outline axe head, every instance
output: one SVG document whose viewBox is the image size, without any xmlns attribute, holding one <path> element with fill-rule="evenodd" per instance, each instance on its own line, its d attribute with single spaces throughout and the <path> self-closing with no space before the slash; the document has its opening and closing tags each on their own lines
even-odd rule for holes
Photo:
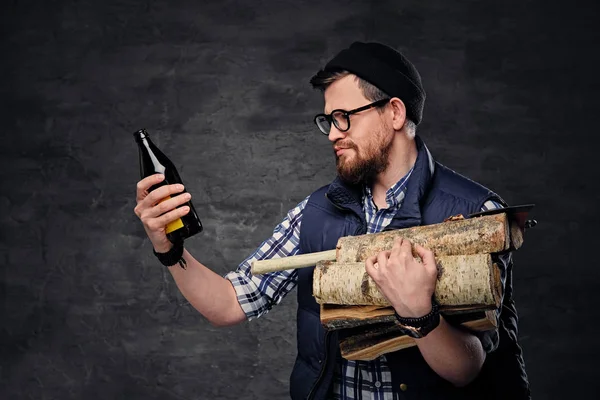
<svg viewBox="0 0 600 400">
<path fill-rule="evenodd" d="M 522 205 L 512 206 L 501 208 L 470 214 L 467 218 L 473 218 L 482 216 L 502 213 L 506 213 L 509 219 L 516 222 L 519 227 L 523 232 L 527 229 L 531 228 L 537 225 L 537 221 L 532 219 L 527 219 L 528 217 L 529 211 L 535 207 L 535 204 L 526 204 Z"/>
</svg>

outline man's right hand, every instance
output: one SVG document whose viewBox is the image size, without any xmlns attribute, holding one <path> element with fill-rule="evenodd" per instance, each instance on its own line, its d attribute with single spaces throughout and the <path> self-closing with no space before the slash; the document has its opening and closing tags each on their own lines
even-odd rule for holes
<svg viewBox="0 0 600 400">
<path fill-rule="evenodd" d="M 184 186 L 180 184 L 165 185 L 149 192 L 147 191 L 153 186 L 158 184 L 164 180 L 164 175 L 160 174 L 155 174 L 141 180 L 137 183 L 136 198 L 137 204 L 134 210 L 135 213 L 142 222 L 145 230 L 154 247 L 155 251 L 161 253 L 167 252 L 171 249 L 172 244 L 167 238 L 165 230 L 168 223 L 172 222 L 185 215 L 189 212 L 189 207 L 185 206 L 180 208 L 178 206 L 188 201 L 192 197 L 188 192 L 181 195 L 174 195 L 184 190 Z M 163 201 L 162 200 L 171 196 L 170 199 Z"/>
</svg>

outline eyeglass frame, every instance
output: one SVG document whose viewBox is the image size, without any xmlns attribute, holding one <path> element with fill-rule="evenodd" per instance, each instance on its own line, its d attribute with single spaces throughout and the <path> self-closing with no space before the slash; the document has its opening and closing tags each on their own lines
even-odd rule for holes
<svg viewBox="0 0 600 400">
<path fill-rule="evenodd" d="M 317 118 L 323 117 L 329 122 L 330 126 L 332 125 L 336 127 L 340 132 L 347 132 L 350 128 L 350 115 L 376 107 L 380 107 L 391 100 L 391 98 L 384 98 L 386 99 L 381 99 L 361 107 L 348 111 L 341 109 L 334 109 L 331 113 L 327 114 L 321 113 L 316 115 L 313 119 L 314 123 L 318 126 L 320 132 L 325 135 L 329 135 L 329 132 L 323 132 L 318 123 Z M 337 112 L 341 112 L 346 120 L 348 125 L 346 129 L 341 129 L 338 125 L 337 121 L 332 115 Z"/>
</svg>

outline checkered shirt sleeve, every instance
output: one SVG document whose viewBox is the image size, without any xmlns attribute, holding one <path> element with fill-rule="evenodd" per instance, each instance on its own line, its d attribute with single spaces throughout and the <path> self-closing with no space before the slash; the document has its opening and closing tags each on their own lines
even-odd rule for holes
<svg viewBox="0 0 600 400">
<path fill-rule="evenodd" d="M 275 305 L 279 304 L 287 294 L 297 286 L 297 270 L 291 270 L 274 272 L 261 275 L 252 275 L 251 268 L 253 261 L 258 260 L 285 257 L 295 255 L 299 250 L 300 227 L 303 211 L 309 197 L 307 197 L 289 212 L 282 222 L 276 226 L 271 237 L 264 241 L 257 250 L 241 263 L 236 270 L 225 275 L 226 279 L 230 280 L 236 292 L 238 301 L 248 320 L 255 319 L 266 313 Z"/>
</svg>

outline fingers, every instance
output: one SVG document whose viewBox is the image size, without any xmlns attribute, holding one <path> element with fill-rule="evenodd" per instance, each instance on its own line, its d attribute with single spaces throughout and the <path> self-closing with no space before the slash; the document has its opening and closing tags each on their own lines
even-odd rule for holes
<svg viewBox="0 0 600 400">
<path fill-rule="evenodd" d="M 368 257 L 365 261 L 365 269 L 368 274 L 372 277 L 377 273 L 376 269 L 375 264 L 377 261 L 377 255 L 375 255 Z"/>
<path fill-rule="evenodd" d="M 191 194 L 187 193 L 183 193 L 172 197 L 166 197 L 159 201 L 159 203 L 152 207 L 146 209 L 146 212 L 142 214 L 148 218 L 154 218 L 171 211 L 177 207 L 185 203 L 191 199 Z"/>
<path fill-rule="evenodd" d="M 180 184 L 174 184 L 170 185 L 165 185 L 153 190 L 148 194 L 140 201 L 139 200 L 136 209 L 136 214 L 139 216 L 147 209 L 151 208 L 169 197 L 174 197 L 174 195 L 183 191 L 184 190 L 184 186 Z"/>
<path fill-rule="evenodd" d="M 387 261 L 390 256 L 390 251 L 383 251 L 375 255 L 368 257 L 365 261 L 365 266 L 366 272 L 375 279 L 375 277 L 379 275 L 379 271 L 383 270 L 387 265 Z"/>
<path fill-rule="evenodd" d="M 378 266 L 378 269 L 385 269 L 387 266 L 388 260 L 390 256 L 391 252 L 389 251 L 383 251 L 379 253 L 378 253 L 376 257 L 376 261 Z"/>
<path fill-rule="evenodd" d="M 147 195 L 150 187 L 159 183 L 164 180 L 165 176 L 162 174 L 155 174 L 145 178 L 141 180 L 137 183 L 136 192 L 136 197 L 137 203 L 144 199 Z"/>
<path fill-rule="evenodd" d="M 136 206 L 134 210 L 137 216 L 145 223 L 149 219 L 156 218 L 175 209 L 177 207 L 187 202 L 191 199 L 191 194 L 185 193 L 178 195 L 173 195 L 179 192 L 179 188 L 177 187 L 182 185 L 168 185 L 152 191 L 150 195 Z M 155 201 L 156 197 L 160 200 Z M 157 203 L 156 206 L 152 204 Z"/>
<path fill-rule="evenodd" d="M 394 256 L 400 256 L 402 247 L 402 244 L 408 240 L 405 240 L 401 237 L 394 239 L 393 245 L 391 249 L 391 254 Z"/>
<path fill-rule="evenodd" d="M 412 246 L 411 242 L 407 239 L 401 238 L 396 238 L 392 247 L 391 252 L 391 256 L 394 260 L 394 262 L 400 262 L 405 264 L 409 262 L 414 259 L 412 252 Z"/>
<path fill-rule="evenodd" d="M 187 214 L 191 209 L 187 206 L 183 206 L 185 207 L 177 208 L 156 218 L 148 218 L 145 222 L 148 228 L 152 231 L 158 231 L 164 229 L 166 225 L 178 219 Z"/>
<path fill-rule="evenodd" d="M 420 245 L 416 244 L 414 249 L 421 258 L 426 269 L 431 273 L 435 272 L 437 275 L 437 268 L 434 253 L 430 250 Z"/>
<path fill-rule="evenodd" d="M 158 203 L 169 196 L 174 195 L 183 191 L 185 187 L 181 184 L 174 184 L 162 186 L 150 192 L 147 197 L 143 200 L 149 205 L 154 205 Z"/>
<path fill-rule="evenodd" d="M 374 266 L 374 265 L 377 261 L 377 255 L 372 255 L 365 260 L 365 264 L 367 265 Z"/>
<path fill-rule="evenodd" d="M 141 221 L 148 236 L 153 244 L 155 249 L 164 248 L 168 249 L 171 245 L 167 236 L 166 231 L 167 225 L 181 218 L 190 212 L 190 207 L 183 204 L 192 199 L 189 193 L 178 194 L 184 191 L 184 186 L 180 184 L 167 184 L 164 174 L 155 174 L 138 181 L 136 188 L 136 195 L 137 203 L 134 209 L 135 213 Z"/>
<path fill-rule="evenodd" d="M 366 259 L 365 263 L 365 267 L 369 275 L 373 275 L 371 272 L 379 274 L 384 273 L 385 268 L 407 268 L 411 269 L 414 264 L 420 264 L 413 255 L 413 245 L 408 239 L 400 238 L 396 238 L 390 251 L 383 251 Z M 435 261 L 433 252 L 415 243 L 414 248 L 416 253 L 420 256 L 423 261 L 423 265 L 435 268 Z"/>
<path fill-rule="evenodd" d="M 410 241 L 408 240 L 403 240 L 400 247 L 401 248 L 401 252 L 404 254 L 410 255 L 412 258 L 412 245 Z"/>
<path fill-rule="evenodd" d="M 415 249 L 416 253 L 420 256 L 424 263 L 435 263 L 435 261 L 434 256 L 432 251 L 420 245 L 416 244 L 415 245 Z"/>
<path fill-rule="evenodd" d="M 164 176 L 160 174 L 156 174 L 146 178 L 137 183 L 137 203 L 134 209 L 135 214 L 141 219 L 145 219 L 157 217 L 172 210 L 176 207 L 190 200 L 191 196 L 187 193 L 176 196 L 176 194 L 180 193 L 184 190 L 184 186 L 180 184 L 164 185 L 157 188 L 148 193 L 148 189 L 164 180 Z"/>
</svg>

